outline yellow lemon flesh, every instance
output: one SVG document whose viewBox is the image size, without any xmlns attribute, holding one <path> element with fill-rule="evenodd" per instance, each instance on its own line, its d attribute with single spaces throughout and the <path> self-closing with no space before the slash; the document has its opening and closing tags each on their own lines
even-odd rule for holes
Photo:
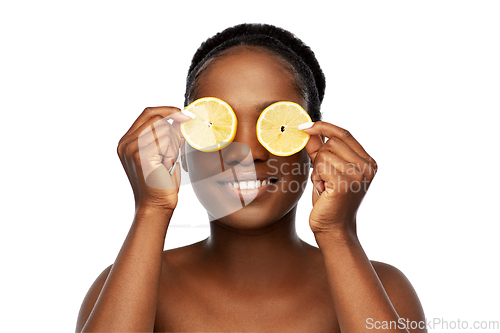
<svg viewBox="0 0 500 333">
<path fill-rule="evenodd" d="M 237 123 L 236 115 L 228 103 L 214 97 L 207 97 L 196 100 L 184 108 L 197 116 L 197 117 L 186 122 L 181 123 L 181 131 L 184 137 L 189 144 L 196 149 L 207 152 L 220 150 L 229 144 L 234 138 L 236 133 Z"/>
<path fill-rule="evenodd" d="M 271 153 L 278 156 L 290 156 L 302 150 L 306 145 L 309 139 L 309 135 L 298 129 L 298 125 L 312 121 L 307 112 L 299 105 L 295 103 L 286 101 L 282 101 L 273 104 L 267 107 L 261 114 L 257 122 L 257 126 L 256 131 L 259 142 Z"/>
</svg>

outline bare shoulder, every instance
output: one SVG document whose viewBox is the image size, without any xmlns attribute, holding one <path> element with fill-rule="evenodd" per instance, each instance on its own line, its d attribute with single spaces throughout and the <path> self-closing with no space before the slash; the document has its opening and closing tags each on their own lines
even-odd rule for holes
<svg viewBox="0 0 500 333">
<path fill-rule="evenodd" d="M 371 261 L 372 265 L 374 268 L 379 278 L 387 292 L 400 294 L 404 294 L 407 296 L 415 295 L 413 296 L 416 297 L 416 293 L 407 277 L 397 268 L 389 264 L 381 262 L 375 261 Z"/>
<path fill-rule="evenodd" d="M 105 282 L 113 265 L 110 265 L 102 271 L 100 275 L 96 279 L 89 289 L 83 301 L 78 315 L 76 328 L 76 332 L 80 332 L 85 324 L 99 296 Z"/>
<path fill-rule="evenodd" d="M 425 321 L 425 317 L 424 312 L 417 294 L 409 280 L 399 269 L 386 263 L 375 261 L 371 261 L 372 264 L 380 280 L 400 318 L 407 319 L 411 321 Z"/>
<path fill-rule="evenodd" d="M 90 287 L 81 305 L 77 320 L 76 328 L 76 332 L 80 332 L 88 319 L 95 305 L 103 287 L 113 266 L 112 264 L 103 270 Z M 162 269 L 169 269 L 169 274 L 172 275 L 181 267 L 186 267 L 193 258 L 194 250 L 199 246 L 199 242 L 182 247 L 164 251 L 163 254 L 163 258 Z"/>
<path fill-rule="evenodd" d="M 387 282 L 391 281 L 395 282 L 396 281 L 407 280 L 406 276 L 397 268 L 389 264 L 377 261 L 371 260 L 372 265 L 376 271 L 378 275 L 381 280 L 383 279 L 387 280 Z"/>
</svg>

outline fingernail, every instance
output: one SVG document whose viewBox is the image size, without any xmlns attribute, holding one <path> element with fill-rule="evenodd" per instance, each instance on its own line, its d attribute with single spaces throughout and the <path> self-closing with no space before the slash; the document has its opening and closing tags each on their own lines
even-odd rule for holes
<svg viewBox="0 0 500 333">
<path fill-rule="evenodd" d="M 189 111 L 185 109 L 181 111 L 181 113 L 191 118 L 192 119 L 196 118 L 196 115 Z"/>
<path fill-rule="evenodd" d="M 301 130 L 307 129 L 313 126 L 314 124 L 314 122 L 308 122 L 306 123 L 305 123 L 298 125 L 298 129 Z"/>
</svg>

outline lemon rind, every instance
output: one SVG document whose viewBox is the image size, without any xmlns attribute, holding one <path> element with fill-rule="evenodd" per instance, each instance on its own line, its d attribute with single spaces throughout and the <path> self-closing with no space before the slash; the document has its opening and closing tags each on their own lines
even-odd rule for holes
<svg viewBox="0 0 500 333">
<path fill-rule="evenodd" d="M 307 144 L 310 138 L 310 136 L 305 133 L 307 137 L 300 146 L 291 151 L 285 153 L 281 151 L 279 152 L 271 148 L 269 144 L 263 139 L 260 131 L 261 125 L 265 118 L 265 114 L 278 105 L 276 104 L 283 105 L 287 105 L 296 107 L 301 112 L 298 114 L 303 114 L 308 120 L 310 122 L 312 121 L 308 113 L 298 104 L 294 102 L 286 101 L 280 101 L 272 104 L 265 108 L 262 112 L 257 121 L 256 131 L 258 142 L 259 140 L 260 144 L 273 154 L 277 156 L 284 156 L 282 157 L 290 156 L 297 153 L 303 149 Z M 297 115 L 291 122 L 297 118 Z"/>
<path fill-rule="evenodd" d="M 237 119 L 235 114 L 233 110 L 230 105 L 226 102 L 218 98 L 214 97 L 204 97 L 194 101 L 184 108 L 184 110 L 190 110 L 198 104 L 204 101 L 215 101 L 220 104 L 224 106 L 229 112 L 233 121 L 233 126 L 231 126 L 231 133 L 228 139 L 220 142 L 216 145 L 207 147 L 206 146 L 202 146 L 191 140 L 189 135 L 186 133 L 184 124 L 188 123 L 189 121 L 181 123 L 180 128 L 182 134 L 188 143 L 194 148 L 201 151 L 206 152 L 212 152 L 217 151 L 222 149 L 232 142 L 236 134 L 237 124 Z"/>
</svg>

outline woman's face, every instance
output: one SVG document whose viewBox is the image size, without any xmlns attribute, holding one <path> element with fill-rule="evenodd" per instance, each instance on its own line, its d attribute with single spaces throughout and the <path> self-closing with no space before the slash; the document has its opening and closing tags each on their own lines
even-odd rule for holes
<svg viewBox="0 0 500 333">
<path fill-rule="evenodd" d="M 257 120 L 263 110 L 272 103 L 279 101 L 291 101 L 299 104 L 307 111 L 307 106 L 302 96 L 297 90 L 293 75 L 287 70 L 279 59 L 259 49 L 242 48 L 214 60 L 202 74 L 196 83 L 197 87 L 193 100 L 204 97 L 216 97 L 225 101 L 231 106 L 237 116 L 237 131 L 233 142 L 222 150 L 210 153 L 198 151 L 186 144 L 186 163 L 195 193 L 213 220 L 217 219 L 221 223 L 237 229 L 252 229 L 264 227 L 275 222 L 284 216 L 295 207 L 307 183 L 309 172 L 309 158 L 305 149 L 291 156 L 285 157 L 276 156 L 267 151 L 257 140 L 256 131 Z M 259 188 L 243 190 L 241 184 L 248 186 L 252 180 L 254 185 L 266 181 L 267 185 Z M 239 182 L 239 190 L 234 187 L 234 182 Z"/>
</svg>

